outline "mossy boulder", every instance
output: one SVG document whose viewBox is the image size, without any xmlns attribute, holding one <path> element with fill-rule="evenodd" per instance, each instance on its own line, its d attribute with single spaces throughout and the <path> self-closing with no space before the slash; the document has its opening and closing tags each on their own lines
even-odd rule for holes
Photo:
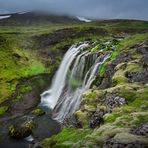
<svg viewBox="0 0 148 148">
<path fill-rule="evenodd" d="M 88 112 L 79 110 L 80 111 L 75 112 L 75 115 L 78 121 L 81 125 L 82 126 L 86 126 L 88 123 L 89 113 Z"/>
<path fill-rule="evenodd" d="M 21 124 L 20 125 L 16 124 L 9 126 L 9 128 L 8 132 L 9 136 L 15 139 L 22 139 L 26 137 L 27 137 L 32 134 L 32 130 L 36 127 L 35 123 L 32 121 L 27 121 Z"/>
</svg>

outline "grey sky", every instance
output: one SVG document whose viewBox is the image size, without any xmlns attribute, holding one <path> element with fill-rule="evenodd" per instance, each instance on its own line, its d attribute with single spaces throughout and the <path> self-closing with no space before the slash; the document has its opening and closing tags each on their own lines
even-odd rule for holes
<svg viewBox="0 0 148 148">
<path fill-rule="evenodd" d="M 5 13 L 22 11 L 31 10 L 44 10 L 49 11 L 55 13 L 62 14 L 75 15 L 92 18 L 113 18 L 111 19 L 120 18 L 124 18 L 141 19 L 148 20 L 148 0 L 0 0 L 0 13 Z"/>
</svg>

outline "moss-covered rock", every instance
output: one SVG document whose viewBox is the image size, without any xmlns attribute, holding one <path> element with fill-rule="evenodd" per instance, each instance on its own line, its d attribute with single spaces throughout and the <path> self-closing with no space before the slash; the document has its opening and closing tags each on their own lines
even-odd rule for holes
<svg viewBox="0 0 148 148">
<path fill-rule="evenodd" d="M 9 131 L 8 132 L 10 137 L 17 139 L 22 139 L 26 137 L 27 137 L 32 134 L 32 130 L 36 127 L 35 123 L 32 121 L 27 121 L 19 125 L 17 124 L 18 125 L 13 125 L 9 126 Z"/>
<path fill-rule="evenodd" d="M 89 124 L 88 123 L 89 113 L 88 112 L 79 110 L 80 111 L 75 112 L 75 115 L 78 121 L 81 125 L 81 126 L 85 126 Z"/>
</svg>

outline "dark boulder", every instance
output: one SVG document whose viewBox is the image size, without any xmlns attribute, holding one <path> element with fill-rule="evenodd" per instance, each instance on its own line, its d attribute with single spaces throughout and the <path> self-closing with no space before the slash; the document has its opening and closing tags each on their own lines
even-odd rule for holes
<svg viewBox="0 0 148 148">
<path fill-rule="evenodd" d="M 33 120 L 29 119 L 25 121 L 23 121 L 24 119 L 23 120 L 21 119 L 19 120 L 15 123 L 10 126 L 9 127 L 8 132 L 9 136 L 15 139 L 22 139 L 26 137 L 27 137 L 32 134 L 32 130 L 36 127 L 35 122 L 34 124 Z"/>
</svg>

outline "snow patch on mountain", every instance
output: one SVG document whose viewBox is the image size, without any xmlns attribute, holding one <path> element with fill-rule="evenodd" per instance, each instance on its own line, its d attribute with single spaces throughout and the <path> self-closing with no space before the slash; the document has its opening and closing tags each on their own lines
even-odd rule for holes
<svg viewBox="0 0 148 148">
<path fill-rule="evenodd" d="M 83 17 L 77 16 L 78 20 L 85 22 L 90 22 L 92 21 Z"/>
<path fill-rule="evenodd" d="M 10 15 L 3 15 L 5 16 L 0 16 L 0 20 L 3 19 L 10 18 L 12 16 Z"/>
</svg>

